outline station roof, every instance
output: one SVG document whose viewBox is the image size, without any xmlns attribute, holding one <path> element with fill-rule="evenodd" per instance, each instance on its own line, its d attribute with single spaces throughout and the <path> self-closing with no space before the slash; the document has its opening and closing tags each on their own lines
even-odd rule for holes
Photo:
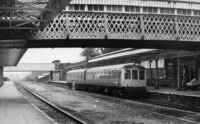
<svg viewBox="0 0 200 124">
<path fill-rule="evenodd" d="M 24 26 L 24 27 L 20 29 L 28 28 L 41 27 L 41 26 L 44 22 L 47 26 L 51 20 L 53 20 L 57 14 L 58 16 L 59 12 L 65 8 L 67 4 L 68 4 L 72 1 L 70 0 L 1 0 L 0 3 L 0 29 L 1 29 L 3 28 L 1 27 L 6 25 L 6 27 L 2 27 L 5 28 L 11 28 L 11 27 L 16 29 L 17 28 Z"/>
<path fill-rule="evenodd" d="M 93 63 L 104 62 L 115 63 L 115 61 L 121 60 L 131 62 L 138 62 L 150 60 L 161 59 L 177 58 L 191 56 L 195 56 L 200 55 L 200 51 L 194 51 L 176 50 L 172 50 L 154 49 L 139 49 L 127 48 L 129 49 L 125 49 L 109 53 L 98 56 L 93 58 L 89 60 L 89 63 Z"/>
<path fill-rule="evenodd" d="M 21 49 L 11 48 L 9 49 L 0 49 L 0 67 L 9 66 L 13 66 L 17 65 L 17 64 L 23 55 L 26 51 L 28 49 Z"/>
<path fill-rule="evenodd" d="M 93 58 L 89 60 L 89 63 L 101 61 L 111 59 L 122 57 L 132 55 L 138 55 L 142 53 L 148 53 L 153 52 L 158 50 L 156 49 L 137 49 L 135 50 L 131 48 L 127 48 L 129 49 L 125 49 L 109 53 L 98 56 Z"/>
<path fill-rule="evenodd" d="M 36 72 L 40 71 L 44 72 L 48 71 L 47 72 L 51 71 L 55 71 L 55 64 L 53 63 L 21 63 L 17 64 L 17 66 L 13 66 L 7 67 L 4 68 L 4 72 L 23 72 L 38 71 Z"/>
<path fill-rule="evenodd" d="M 22 27 L 22 25 L 26 25 L 23 28 L 27 27 L 32 28 L 36 25 L 34 23 L 37 21 L 41 21 L 39 18 L 42 12 L 46 11 L 50 11 L 50 9 L 46 9 L 48 5 L 49 1 L 50 0 L 1 0 L 0 3 L 0 24 L 1 28 L 14 28 Z M 6 24 L 6 27 L 5 26 Z"/>
<path fill-rule="evenodd" d="M 52 20 L 59 14 L 60 10 L 61 10 L 72 0 L 0 0 L 0 65 L 1 67 L 8 66 L 15 66 L 19 61 L 27 49 L 25 48 L 24 47 L 27 42 L 27 40 L 30 36 L 31 33 L 30 30 L 39 28 L 42 29 L 46 27 L 50 22 Z"/>
</svg>

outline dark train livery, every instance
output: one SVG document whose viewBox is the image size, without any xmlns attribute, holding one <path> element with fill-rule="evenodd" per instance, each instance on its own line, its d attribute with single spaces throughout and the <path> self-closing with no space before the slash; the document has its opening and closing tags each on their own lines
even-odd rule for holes
<svg viewBox="0 0 200 124">
<path fill-rule="evenodd" d="M 146 92 L 146 85 L 145 68 L 142 66 L 136 65 L 131 63 L 127 64 L 123 64 L 107 66 L 88 68 L 72 70 L 67 72 L 67 83 L 71 88 L 73 81 L 75 84 L 76 89 L 87 90 L 93 89 L 92 90 L 105 92 L 112 93 L 116 93 L 119 95 L 125 94 L 134 95 L 139 92 L 142 93 Z"/>
</svg>

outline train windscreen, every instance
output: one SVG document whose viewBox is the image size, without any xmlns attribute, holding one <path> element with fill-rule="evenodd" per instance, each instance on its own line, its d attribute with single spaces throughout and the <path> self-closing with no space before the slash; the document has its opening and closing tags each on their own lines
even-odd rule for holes
<svg viewBox="0 0 200 124">
<path fill-rule="evenodd" d="M 132 70 L 132 79 L 134 80 L 138 80 L 138 70 Z"/>
</svg>

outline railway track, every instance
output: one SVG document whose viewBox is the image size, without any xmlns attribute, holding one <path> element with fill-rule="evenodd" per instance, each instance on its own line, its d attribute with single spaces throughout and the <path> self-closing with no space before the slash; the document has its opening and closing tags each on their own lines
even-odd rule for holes
<svg viewBox="0 0 200 124">
<path fill-rule="evenodd" d="M 88 124 L 92 122 L 88 122 L 82 119 L 78 118 L 70 113 L 58 107 L 52 103 L 46 100 L 32 91 L 23 86 L 18 83 L 15 83 L 16 86 L 18 90 L 22 93 L 24 97 L 40 110 L 41 110 L 45 113 L 56 122 L 59 124 Z"/>
<path fill-rule="evenodd" d="M 93 93 L 95 94 L 99 94 L 108 96 L 116 98 L 126 99 L 127 100 L 131 100 L 138 101 L 138 102 L 150 104 L 162 106 L 166 107 L 179 109 L 184 110 L 195 112 L 200 112 L 200 107 L 191 106 L 187 105 L 189 106 L 185 105 L 175 104 L 167 102 L 160 101 L 156 100 L 146 99 L 136 99 L 126 98 L 122 98 L 118 96 L 112 95 L 103 94 L 99 93 Z M 63 88 L 67 88 L 68 87 L 64 84 L 47 83 L 44 84 L 51 85 Z M 83 92 L 90 92 L 88 91 L 80 91 Z"/>
<path fill-rule="evenodd" d="M 177 104 L 170 103 L 168 102 L 164 102 L 156 100 L 144 99 L 142 100 L 136 100 L 140 102 L 145 103 L 156 105 L 167 107 L 179 109 L 184 110 L 195 112 L 200 112 L 200 107 L 189 106 Z"/>
<path fill-rule="evenodd" d="M 122 107 L 126 109 L 133 109 L 133 108 L 138 110 L 139 111 L 147 111 L 142 109 L 144 109 L 144 105 L 136 105 L 133 103 L 146 104 L 147 104 L 146 108 L 148 109 L 148 106 L 151 105 L 158 105 L 158 106 L 166 108 L 165 112 L 161 113 L 157 112 L 154 112 L 154 110 L 150 110 L 149 112 L 155 114 L 162 116 L 163 116 L 178 120 L 185 122 L 196 124 L 199 124 L 200 122 L 200 113 L 196 113 L 196 112 L 200 112 L 200 108 L 196 107 L 190 107 L 183 105 L 178 105 L 162 102 L 157 101 L 153 100 L 141 100 L 129 99 L 125 99 L 114 96 L 108 96 L 104 94 L 103 95 L 101 94 L 94 93 L 82 91 L 77 91 L 80 92 L 81 92 L 81 94 L 89 95 L 100 100 L 102 100 L 102 99 L 114 105 L 116 105 Z M 183 113 L 190 113 L 192 117 L 193 116 L 196 116 L 196 120 L 190 120 L 182 118 L 180 117 L 185 114 Z M 51 85 L 64 88 L 63 87 L 65 86 L 61 86 L 65 84 L 62 84 L 57 85 L 55 84 L 49 84 Z M 170 110 L 175 109 L 175 113 L 174 113 Z"/>
</svg>

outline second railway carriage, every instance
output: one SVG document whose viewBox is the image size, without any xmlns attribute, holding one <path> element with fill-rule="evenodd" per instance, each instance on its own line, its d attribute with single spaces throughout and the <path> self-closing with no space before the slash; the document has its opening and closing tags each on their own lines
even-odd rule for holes
<svg viewBox="0 0 200 124">
<path fill-rule="evenodd" d="M 67 72 L 67 77 L 66 75 L 67 79 L 67 83 L 71 86 L 73 81 L 77 84 L 81 84 L 80 85 L 85 83 L 85 76 L 86 72 L 85 74 L 86 69 L 87 68 L 83 69 L 79 69 L 73 70 Z"/>
<path fill-rule="evenodd" d="M 131 63 L 127 64 L 123 64 L 107 66 L 89 68 L 73 70 L 67 72 L 67 81 L 70 86 L 73 81 L 76 83 L 76 88 L 79 89 L 92 89 L 97 91 L 98 90 L 105 92 L 109 92 L 121 94 L 128 94 L 138 92 L 144 92 L 146 91 L 146 87 L 145 68 L 142 66 L 137 65 Z"/>
</svg>

